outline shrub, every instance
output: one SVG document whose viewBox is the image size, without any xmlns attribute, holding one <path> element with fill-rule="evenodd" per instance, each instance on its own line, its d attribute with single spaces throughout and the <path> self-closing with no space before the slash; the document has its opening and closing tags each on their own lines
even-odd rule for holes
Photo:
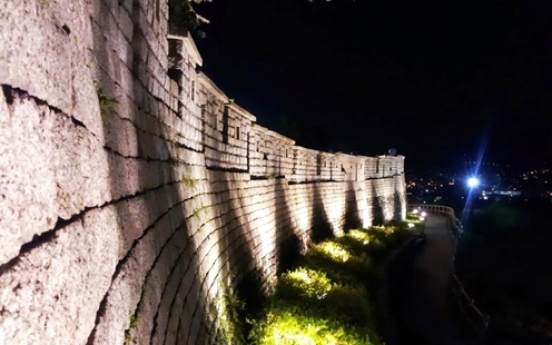
<svg viewBox="0 0 552 345">
<path fill-rule="evenodd" d="M 332 284 L 329 278 L 322 272 L 304 267 L 300 267 L 292 271 L 285 273 L 279 279 L 276 292 L 279 296 L 286 298 L 296 298 L 294 297 L 313 299 L 320 299 L 325 297 L 332 288 Z"/>
<path fill-rule="evenodd" d="M 367 345 L 378 344 L 377 340 L 372 338 L 370 329 L 345 325 L 339 318 L 320 316 L 319 311 L 288 303 L 285 301 L 273 300 L 267 311 L 266 317 L 253 322 L 253 329 L 250 335 L 250 339 L 254 344 L 273 345 L 316 345 L 320 344 L 329 345 Z"/>
<path fill-rule="evenodd" d="M 331 239 L 315 245 L 310 249 L 306 256 L 307 262 L 311 265 L 320 269 L 332 271 L 336 269 L 346 275 L 354 278 L 355 277 L 361 275 L 371 267 L 371 261 L 369 258 L 364 252 L 356 253 L 339 239 Z"/>
<path fill-rule="evenodd" d="M 375 328 L 372 308 L 369 296 L 370 279 L 372 272 L 373 262 L 390 248 L 412 235 L 404 222 L 386 226 L 350 230 L 344 236 L 327 240 L 312 246 L 299 263 L 298 267 L 281 275 L 276 284 L 275 293 L 267 298 L 263 313 L 252 320 L 248 320 L 251 326 L 249 338 L 255 345 L 314 345 L 318 344 L 351 345 L 374 345 L 382 343 Z"/>
</svg>

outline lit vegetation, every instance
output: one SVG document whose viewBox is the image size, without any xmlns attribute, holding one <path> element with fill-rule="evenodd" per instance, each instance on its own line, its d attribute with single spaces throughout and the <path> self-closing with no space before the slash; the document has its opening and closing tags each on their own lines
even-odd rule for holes
<svg viewBox="0 0 552 345">
<path fill-rule="evenodd" d="M 130 329 L 135 329 L 138 325 L 138 319 L 136 315 L 133 315 L 130 320 Z"/>
<path fill-rule="evenodd" d="M 198 180 L 192 178 L 185 175 L 183 175 L 181 179 L 181 182 L 185 185 L 189 187 L 194 187 L 197 185 L 198 181 Z"/>
<path fill-rule="evenodd" d="M 217 296 L 211 303 L 211 310 L 217 317 L 216 322 L 217 330 L 217 336 L 219 343 L 227 345 L 240 345 L 245 343 L 243 335 L 243 327 L 239 318 L 238 312 L 244 308 L 244 303 L 239 299 L 235 293 L 225 286 L 221 286 L 220 292 Z"/>
<path fill-rule="evenodd" d="M 96 90 L 99 102 L 100 111 L 102 116 L 106 116 L 111 115 L 114 108 L 114 106 L 119 102 L 115 99 L 109 98 L 105 93 L 100 87 L 96 87 Z"/>
<path fill-rule="evenodd" d="M 407 216 L 406 221 L 412 223 L 416 224 L 420 224 L 423 223 L 422 217 L 418 214 L 409 213 Z"/>
<path fill-rule="evenodd" d="M 295 268 L 283 274 L 277 281 L 275 293 L 267 298 L 263 312 L 248 322 L 253 326 L 248 338 L 252 343 L 258 345 L 338 345 L 383 344 L 376 329 L 369 292 L 370 282 L 373 275 L 373 263 L 379 259 L 389 250 L 421 230 L 421 225 L 412 229 L 408 228 L 407 222 L 399 222 L 386 226 L 350 230 L 343 236 L 327 240 L 313 245 Z"/>
<path fill-rule="evenodd" d="M 196 208 L 193 212 L 193 216 L 197 218 L 199 218 L 199 215 L 203 212 L 204 212 L 210 208 L 212 206 L 202 206 L 198 208 Z"/>
</svg>

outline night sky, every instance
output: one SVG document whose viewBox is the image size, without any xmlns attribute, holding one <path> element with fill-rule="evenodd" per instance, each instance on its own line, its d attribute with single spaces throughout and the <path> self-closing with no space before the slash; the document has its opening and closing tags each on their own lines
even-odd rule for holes
<svg viewBox="0 0 552 345">
<path fill-rule="evenodd" d="M 485 160 L 522 165 L 537 165 L 550 160 L 552 153 L 552 3 L 530 4 L 462 2 L 405 2 L 356 0 L 316 0 L 312 3 L 305 0 L 215 0 L 195 7 L 199 13 L 211 20 L 211 24 L 202 27 L 207 37 L 196 41 L 204 60 L 203 70 L 236 102 L 256 115 L 259 123 L 293 137 L 299 145 L 320 149 L 372 155 L 385 153 L 391 146 L 407 157 L 407 164 L 416 167 L 439 167 L 464 158 L 474 159 L 481 147 L 486 147 Z"/>
</svg>

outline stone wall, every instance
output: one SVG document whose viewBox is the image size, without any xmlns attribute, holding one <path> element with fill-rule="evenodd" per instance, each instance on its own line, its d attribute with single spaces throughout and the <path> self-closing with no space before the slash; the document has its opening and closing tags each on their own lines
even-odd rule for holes
<svg viewBox="0 0 552 345">
<path fill-rule="evenodd" d="M 208 77 L 197 71 L 203 62 L 191 38 L 167 35 L 168 6 L 165 0 L 21 0 L 4 2 L 0 12 L 0 200 L 0 344 L 118 345 L 123 344 L 204 344 L 216 342 L 217 310 L 212 306 L 227 285 L 239 289 L 246 282 L 265 289 L 291 251 L 303 248 L 309 240 L 341 232 L 342 228 L 405 217 L 403 157 L 365 157 L 327 153 L 296 146 L 293 140 L 256 124 L 256 118 L 227 97 Z"/>
</svg>

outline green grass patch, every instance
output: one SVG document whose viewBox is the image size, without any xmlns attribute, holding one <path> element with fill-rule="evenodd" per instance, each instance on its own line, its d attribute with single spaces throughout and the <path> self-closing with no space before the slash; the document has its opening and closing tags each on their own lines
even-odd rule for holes
<svg viewBox="0 0 552 345">
<path fill-rule="evenodd" d="M 375 263 L 388 251 L 415 234 L 406 222 L 398 222 L 385 226 L 350 230 L 340 237 L 331 239 L 312 245 L 307 253 L 299 262 L 295 268 L 282 274 L 277 281 L 274 294 L 267 297 L 262 313 L 247 321 L 252 325 L 249 340 L 256 345 L 370 345 L 383 344 L 376 328 L 372 304 L 369 294 Z"/>
</svg>

